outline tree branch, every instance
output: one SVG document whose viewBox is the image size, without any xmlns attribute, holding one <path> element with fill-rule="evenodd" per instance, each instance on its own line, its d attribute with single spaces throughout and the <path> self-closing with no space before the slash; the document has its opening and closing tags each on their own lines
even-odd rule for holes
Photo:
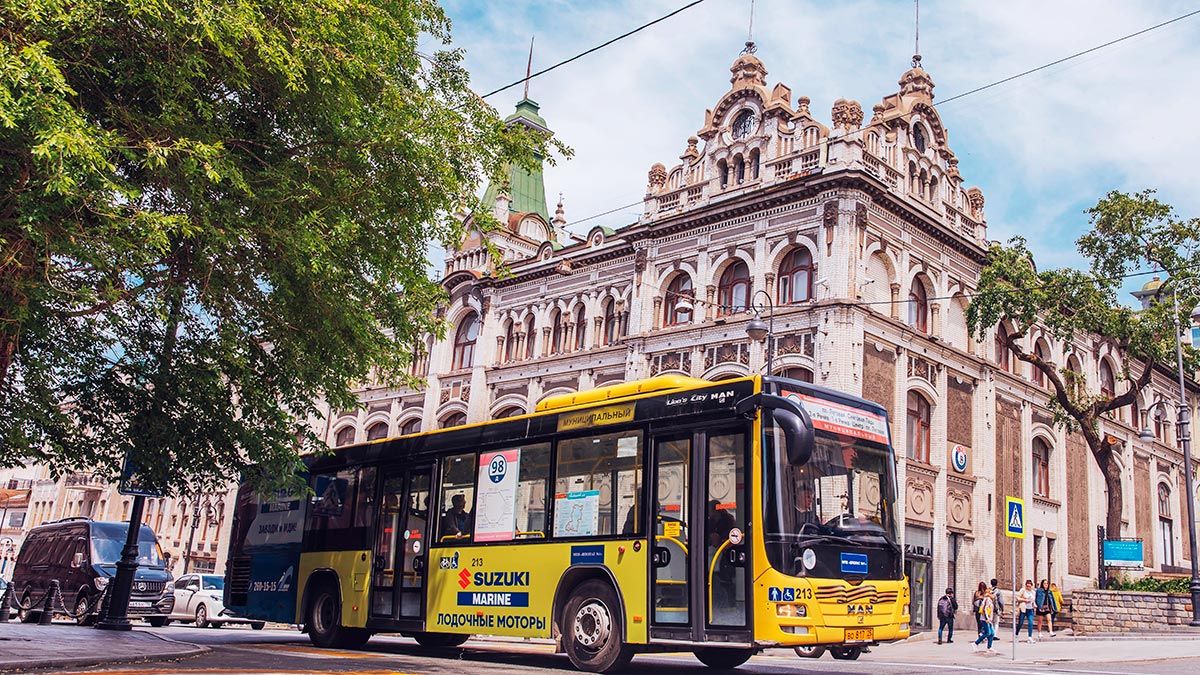
<svg viewBox="0 0 1200 675">
<path fill-rule="evenodd" d="M 1027 353 L 1017 344 L 1017 340 L 1025 335 L 1025 330 L 1007 335 L 1006 345 L 1013 354 L 1021 361 L 1032 364 L 1042 372 L 1052 384 L 1056 400 L 1068 415 L 1081 422 L 1087 413 L 1072 401 L 1068 393 L 1069 389 L 1054 364 L 1047 361 L 1035 353 Z"/>
<path fill-rule="evenodd" d="M 1127 377 L 1126 379 L 1131 385 L 1126 392 L 1111 398 L 1107 401 L 1097 401 L 1093 406 L 1098 414 L 1118 409 L 1133 402 L 1142 389 L 1150 383 L 1155 363 L 1154 359 L 1147 359 L 1143 364 L 1143 373 L 1137 378 Z"/>
</svg>

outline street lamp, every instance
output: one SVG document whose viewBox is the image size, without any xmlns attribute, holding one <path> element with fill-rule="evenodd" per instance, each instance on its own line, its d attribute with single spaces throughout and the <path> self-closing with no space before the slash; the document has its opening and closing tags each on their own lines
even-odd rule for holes
<svg viewBox="0 0 1200 675">
<path fill-rule="evenodd" d="M 1175 345 L 1177 361 L 1177 373 L 1179 389 L 1179 401 L 1177 405 L 1177 435 L 1184 458 L 1184 469 L 1186 488 L 1187 521 L 1183 525 L 1188 529 L 1191 575 L 1189 587 L 1193 615 L 1190 626 L 1200 626 L 1200 563 L 1197 559 L 1195 504 L 1195 488 L 1193 480 L 1190 434 L 1190 417 L 1185 382 L 1185 373 L 1182 352 L 1182 330 L 1179 320 L 1179 310 L 1177 293 L 1172 292 L 1175 327 Z M 1148 425 L 1139 434 L 1139 438 L 1144 441 L 1153 441 L 1155 437 Z M 1153 409 L 1166 403 L 1160 400 L 1150 407 Z"/>
<path fill-rule="evenodd" d="M 201 515 L 211 518 L 212 508 L 210 501 L 210 495 L 206 494 L 196 494 L 192 511 L 192 519 L 189 537 L 184 557 L 184 563 L 183 574 L 187 574 L 189 570 L 190 564 L 193 554 L 193 546 L 195 534 L 198 527 Z M 203 507 L 200 505 L 203 501 Z"/>
<path fill-rule="evenodd" d="M 773 356 L 775 337 L 773 327 L 773 305 L 770 294 L 763 289 L 757 289 L 751 298 L 751 304 L 755 312 L 754 316 L 747 324 L 745 329 L 748 336 L 755 341 L 764 342 L 767 371 L 768 376 L 773 375 Z M 764 310 L 768 312 L 767 321 L 763 321 L 761 315 Z M 755 299 L 761 294 L 764 300 L 756 303 Z"/>
</svg>

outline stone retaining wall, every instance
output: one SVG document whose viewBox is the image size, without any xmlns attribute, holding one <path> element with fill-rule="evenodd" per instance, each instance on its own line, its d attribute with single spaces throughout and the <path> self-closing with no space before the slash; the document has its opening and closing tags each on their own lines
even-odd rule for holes
<svg viewBox="0 0 1200 675">
<path fill-rule="evenodd" d="M 1148 632 L 1161 631 L 1173 626 L 1186 626 L 1191 619 L 1192 608 L 1189 596 L 1184 594 L 1153 593 L 1126 591 L 1077 590 L 1072 593 L 1071 610 L 1075 634 L 1125 632 Z"/>
</svg>

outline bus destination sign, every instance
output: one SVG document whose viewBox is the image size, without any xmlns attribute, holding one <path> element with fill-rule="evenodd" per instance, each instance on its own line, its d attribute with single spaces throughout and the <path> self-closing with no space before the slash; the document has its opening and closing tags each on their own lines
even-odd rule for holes
<svg viewBox="0 0 1200 675">
<path fill-rule="evenodd" d="M 812 419 L 814 428 L 837 434 L 884 444 L 888 444 L 888 429 L 886 420 L 883 416 L 868 411 L 827 400 L 785 390 L 782 395 L 792 400 L 801 403 Z"/>
</svg>

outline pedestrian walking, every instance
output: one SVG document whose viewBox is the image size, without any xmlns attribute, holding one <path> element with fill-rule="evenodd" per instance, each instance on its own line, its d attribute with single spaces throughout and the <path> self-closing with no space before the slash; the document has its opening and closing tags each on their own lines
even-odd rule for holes
<svg viewBox="0 0 1200 675">
<path fill-rule="evenodd" d="M 983 602 L 988 592 L 988 587 L 986 582 L 980 581 L 972 599 L 972 612 L 977 624 L 977 636 L 984 634 L 985 629 L 984 625 L 985 621 L 982 612 Z"/>
<path fill-rule="evenodd" d="M 973 643 L 973 652 L 977 653 L 994 654 L 993 643 L 996 635 L 994 622 L 995 610 L 994 595 L 990 589 L 986 589 L 982 600 L 980 612 L 983 631 Z M 981 644 L 986 638 L 987 644 L 986 649 L 981 648 Z"/>
<path fill-rule="evenodd" d="M 943 628 L 947 628 L 947 643 L 953 643 L 954 618 L 958 609 L 958 605 L 953 588 L 947 588 L 945 593 L 939 600 L 937 604 L 937 612 L 939 623 L 937 644 L 942 644 L 942 636 Z"/>
<path fill-rule="evenodd" d="M 1064 602 L 1063 597 L 1059 589 L 1055 583 L 1050 584 L 1051 593 L 1054 599 L 1054 604 L 1051 615 L 1052 621 L 1057 622 L 1058 618 L 1058 613 L 1062 611 L 1064 606 Z"/>
<path fill-rule="evenodd" d="M 1026 641 L 1031 644 L 1035 642 L 1033 635 L 1034 612 L 1036 597 L 1032 580 L 1027 579 L 1023 587 L 1017 591 L 1014 602 L 1015 606 L 1014 640 L 1018 638 L 1022 627 L 1028 618 L 1028 636 Z"/>
<path fill-rule="evenodd" d="M 1053 616 L 1057 611 L 1057 605 L 1048 579 L 1042 579 L 1035 593 L 1035 602 L 1038 636 L 1042 636 L 1043 619 L 1048 625 L 1049 637 L 1055 637 Z"/>
<path fill-rule="evenodd" d="M 991 622 L 996 639 L 999 639 L 999 626 L 1005 610 L 1005 605 L 1002 596 L 1002 592 L 998 585 L 998 581 L 995 577 L 990 580 L 990 591 L 994 605 L 993 617 Z"/>
</svg>

